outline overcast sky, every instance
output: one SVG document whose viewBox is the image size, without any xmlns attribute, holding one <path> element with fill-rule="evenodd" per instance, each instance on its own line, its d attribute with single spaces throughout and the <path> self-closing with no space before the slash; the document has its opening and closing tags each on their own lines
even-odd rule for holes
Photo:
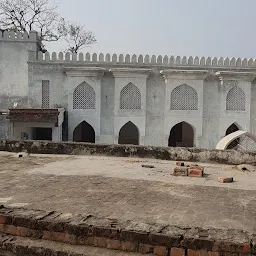
<svg viewBox="0 0 256 256">
<path fill-rule="evenodd" d="M 69 20 L 84 24 L 86 28 L 94 31 L 98 41 L 98 43 L 89 48 L 85 49 L 84 52 L 122 53 L 176 55 L 240 57 L 256 57 L 256 0 L 58 0 L 60 14 Z M 49 50 L 54 51 L 64 50 L 60 44 L 51 44 Z"/>
</svg>

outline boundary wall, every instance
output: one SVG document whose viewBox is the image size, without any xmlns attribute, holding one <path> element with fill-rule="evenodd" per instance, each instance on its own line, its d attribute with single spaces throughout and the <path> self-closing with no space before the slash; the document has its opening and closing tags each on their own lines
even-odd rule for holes
<svg viewBox="0 0 256 256">
<path fill-rule="evenodd" d="M 19 255 L 27 255 L 26 248 L 15 250 L 15 243 L 11 243 L 8 237 L 2 240 L 1 235 L 10 235 L 18 237 L 27 237 L 39 240 L 45 240 L 68 244 L 84 246 L 92 246 L 130 252 L 138 252 L 142 254 L 153 254 L 159 256 L 223 256 L 227 255 L 231 256 L 255 255 L 256 251 L 256 235 L 237 230 L 204 229 L 184 227 L 180 227 L 165 225 L 128 222 L 120 222 L 114 219 L 98 219 L 91 215 L 87 216 L 77 215 L 72 216 L 56 212 L 49 212 L 41 210 L 28 210 L 20 208 L 13 209 L 1 206 L 0 213 L 0 248 L 15 251 L 21 251 L 24 253 Z M 40 253 L 28 255 L 64 255 L 66 254 L 44 254 L 42 247 Z"/>
<path fill-rule="evenodd" d="M 231 150 L 222 151 L 220 150 L 212 150 L 196 148 L 181 148 L 140 146 L 124 145 L 94 144 L 85 143 L 65 142 L 39 141 L 27 141 L 5 140 L 0 140 L 0 151 L 19 152 L 26 150 L 28 153 L 39 154 L 56 154 L 79 155 L 100 155 L 104 156 L 127 157 L 152 158 L 157 159 L 177 161 L 184 161 L 208 163 L 217 163 L 234 165 L 241 164 L 251 164 L 256 165 L 256 152 L 242 152 Z"/>
</svg>

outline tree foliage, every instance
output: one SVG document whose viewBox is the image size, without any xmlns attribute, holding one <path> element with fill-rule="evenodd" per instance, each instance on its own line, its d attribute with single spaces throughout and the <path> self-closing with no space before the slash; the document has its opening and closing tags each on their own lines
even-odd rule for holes
<svg viewBox="0 0 256 256">
<path fill-rule="evenodd" d="M 67 50 L 68 50 L 74 53 L 86 46 L 96 43 L 96 39 L 93 32 L 84 30 L 84 26 L 73 23 L 66 22 L 64 19 L 59 16 L 56 5 L 52 5 L 49 0 L 0 0 L 0 30 L 13 30 L 17 32 L 20 31 L 28 34 L 31 31 L 36 31 L 38 34 L 42 49 L 46 42 L 58 41 L 59 39 L 63 38 L 67 45 Z"/>
<path fill-rule="evenodd" d="M 77 52 L 85 47 L 93 44 L 97 42 L 97 41 L 93 32 L 85 30 L 84 26 L 79 24 L 72 23 L 66 22 L 63 19 L 62 24 L 60 31 L 62 35 L 63 33 L 63 37 L 66 42 L 68 46 L 67 50 L 73 53 L 77 53 Z"/>
<path fill-rule="evenodd" d="M 1 0 L 0 5 L 0 25 L 1 29 L 6 30 L 11 30 L 24 32 L 28 33 L 31 31 L 38 31 L 39 40 L 42 42 L 46 42 L 55 41 L 59 40 L 62 35 L 60 34 L 59 27 L 60 18 L 57 12 L 57 7 L 49 3 L 49 0 Z"/>
</svg>

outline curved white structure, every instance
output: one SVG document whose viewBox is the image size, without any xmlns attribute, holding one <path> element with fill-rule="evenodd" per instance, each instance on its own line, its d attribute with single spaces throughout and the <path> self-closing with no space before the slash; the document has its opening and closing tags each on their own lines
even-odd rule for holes
<svg viewBox="0 0 256 256">
<path fill-rule="evenodd" d="M 241 130 L 234 132 L 226 136 L 220 140 L 216 147 L 216 149 L 221 150 L 226 150 L 229 144 L 236 139 L 241 137 L 242 136 L 247 136 L 256 142 L 256 135 L 250 133 L 246 131 L 242 131 Z"/>
</svg>

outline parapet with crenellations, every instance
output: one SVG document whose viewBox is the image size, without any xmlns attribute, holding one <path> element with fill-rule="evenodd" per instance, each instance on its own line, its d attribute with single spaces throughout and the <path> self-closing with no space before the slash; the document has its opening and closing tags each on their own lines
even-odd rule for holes
<svg viewBox="0 0 256 256">
<path fill-rule="evenodd" d="M 103 53 L 98 54 L 94 53 L 92 54 L 88 53 L 84 54 L 82 53 L 76 54 L 67 52 L 65 53 L 61 52 L 57 54 L 56 52 L 51 53 L 47 52 L 45 53 L 39 51 L 34 61 L 44 62 L 48 63 L 52 63 L 56 62 L 63 63 L 69 62 L 78 63 L 117 64 L 129 64 L 164 66 L 198 66 L 221 67 L 229 67 L 256 68 L 256 59 L 250 58 L 235 58 L 200 57 L 172 56 L 168 57 L 167 55 L 163 56 L 159 55 L 160 56 L 152 55 L 153 56 L 145 55 L 146 56 L 141 55 L 119 54 L 121 55 L 113 54 L 109 54 L 104 55 Z M 29 60 L 33 61 L 33 58 Z"/>
<path fill-rule="evenodd" d="M 37 32 L 33 31 L 32 31 L 28 33 L 24 32 L 19 32 L 21 31 L 16 32 L 12 30 L 8 31 L 6 30 L 4 31 L 0 31 L 0 43 L 1 41 L 14 42 L 38 42 L 38 37 Z"/>
</svg>

